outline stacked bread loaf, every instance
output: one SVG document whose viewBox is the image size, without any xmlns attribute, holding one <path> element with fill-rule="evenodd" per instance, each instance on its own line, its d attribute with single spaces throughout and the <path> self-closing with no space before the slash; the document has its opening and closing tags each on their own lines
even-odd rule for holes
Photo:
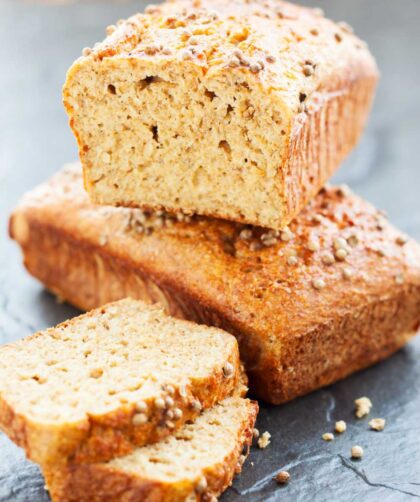
<svg viewBox="0 0 420 502">
<path fill-rule="evenodd" d="M 333 382 L 393 354 L 416 332 L 420 323 L 420 246 L 389 224 L 383 214 L 346 188 L 324 185 L 358 141 L 368 116 L 379 72 L 365 44 L 354 35 L 348 25 L 330 21 L 319 11 L 276 0 L 170 0 L 107 28 L 107 38 L 82 54 L 69 70 L 62 95 L 79 148 L 81 164 L 70 165 L 26 196 L 10 218 L 10 235 L 21 244 L 27 269 L 61 298 L 86 311 L 128 297 L 162 305 L 173 316 L 221 328 L 235 336 L 254 395 L 276 405 Z M 240 366 L 234 338 L 220 330 L 189 325 L 129 300 L 106 307 L 8 349 L 15 360 L 32 353 L 13 379 L 9 367 L 2 376 L 0 426 L 41 465 L 55 500 L 211 500 L 227 487 L 242 461 L 241 446 L 248 444 L 257 406 L 242 397 Z M 64 346 L 68 347 L 78 375 L 60 357 Z M 184 396 L 182 365 L 187 369 L 190 393 Z M 53 387 L 64 370 L 65 393 Z M 152 324 L 151 335 L 136 327 Z M 184 347 L 185 337 L 191 353 L 187 362 Z"/>
</svg>

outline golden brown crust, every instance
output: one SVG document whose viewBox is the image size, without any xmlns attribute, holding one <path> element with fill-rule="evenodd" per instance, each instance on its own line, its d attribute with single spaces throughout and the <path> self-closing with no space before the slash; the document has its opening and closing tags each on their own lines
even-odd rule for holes
<svg viewBox="0 0 420 502">
<path fill-rule="evenodd" d="M 227 351 L 226 363 L 230 364 L 231 372 L 227 378 L 223 367 L 215 368 L 211 375 L 195 376 L 184 389 L 174 381 L 171 397 L 174 408 L 181 410 L 180 417 L 171 422 L 171 429 L 167 425 L 166 410 L 157 408 L 153 403 L 155 395 L 144 400 L 149 410 L 147 424 L 135 424 L 133 418 L 137 412 L 134 402 L 120 403 L 119 407 L 111 412 L 91 414 L 87 412 L 83 419 L 67 421 L 47 421 L 29 413 L 22 403 L 13 402 L 14 396 L 0 387 L 0 429 L 4 432 L 19 446 L 25 450 L 27 457 L 45 467 L 52 465 L 56 467 L 66 462 L 85 463 L 103 461 L 128 454 L 136 447 L 160 441 L 180 428 L 187 422 L 195 419 L 200 413 L 200 409 L 209 409 L 219 402 L 237 392 L 246 388 L 247 379 L 240 361 L 238 348 L 234 338 L 229 338 L 234 342 Z M 51 331 L 73 324 L 74 320 L 63 322 Z M 27 343 L 30 338 L 42 337 L 44 333 L 36 333 L 21 343 Z M 98 315 L 95 310 L 84 315 L 94 317 Z M 104 312 L 111 304 L 100 308 Z M 3 352 L 12 346 L 3 346 Z M 200 408 L 195 406 L 198 400 Z"/>
<path fill-rule="evenodd" d="M 146 502 L 182 502 L 194 493 L 194 486 L 188 477 L 183 483 L 164 483 L 158 480 L 145 478 L 138 474 L 132 474 L 113 468 L 106 464 L 73 464 L 61 469 L 47 470 L 43 471 L 52 500 L 63 502 L 106 502 L 135 501 L 140 500 Z M 248 401 L 248 412 L 244 419 L 236 440 L 221 462 L 214 465 L 202 472 L 207 481 L 207 489 L 201 494 L 195 493 L 196 501 L 209 501 L 218 496 L 229 487 L 235 474 L 239 473 L 248 454 L 252 439 L 253 430 L 258 411 L 258 404 L 252 401 Z"/>
<path fill-rule="evenodd" d="M 243 226 L 223 221 L 199 218 L 157 228 L 149 235 L 140 234 L 127 225 L 127 216 L 138 213 L 132 210 L 92 207 L 81 189 L 80 175 L 73 171 L 57 175 L 51 182 L 30 195 L 16 211 L 11 221 L 11 235 L 21 244 L 27 269 L 59 295 L 82 308 L 90 308 L 101 303 L 129 295 L 151 302 L 160 301 L 170 313 L 224 328 L 237 337 L 253 391 L 269 402 L 279 403 L 333 382 L 386 357 L 400 347 L 417 330 L 420 320 L 420 248 L 413 240 L 405 243 L 400 234 L 370 205 L 354 195 L 344 195 L 341 189 L 329 188 L 318 195 L 289 227 L 296 235 L 294 239 L 255 251 L 250 248 L 262 242 L 256 237 L 248 241 L 238 238 Z M 339 236 L 353 237 L 353 246 L 344 261 L 335 260 L 331 266 L 323 263 L 323 252 L 334 253 L 333 240 Z M 321 250 L 313 252 L 308 249 L 309 240 L 318 242 Z M 325 287 L 318 291 L 313 284 L 314 279 L 324 281 Z M 288 264 L 289 255 L 296 252 L 297 264 Z M 109 238 L 104 246 L 99 244 L 104 235 Z M 257 237 L 262 229 L 253 229 Z"/>
</svg>

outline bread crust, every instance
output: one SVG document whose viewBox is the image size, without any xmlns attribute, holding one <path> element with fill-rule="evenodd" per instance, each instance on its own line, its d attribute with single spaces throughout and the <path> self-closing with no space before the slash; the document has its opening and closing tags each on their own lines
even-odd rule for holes
<svg viewBox="0 0 420 502">
<path fill-rule="evenodd" d="M 197 4 L 189 0 L 179 0 L 160 5 L 152 14 L 138 14 L 124 22 L 86 57 L 79 58 L 69 70 L 63 92 L 63 97 L 71 127 L 78 141 L 80 158 L 85 169 L 84 173 L 85 187 L 94 202 L 156 210 L 163 209 L 173 212 L 184 210 L 210 216 L 272 228 L 281 229 L 289 223 L 326 182 L 357 143 L 362 133 L 370 111 L 379 74 L 374 60 L 365 44 L 353 35 L 347 27 L 325 19 L 313 10 L 284 2 L 229 2 L 222 0 L 200 2 L 199 15 L 210 10 L 217 13 L 221 20 L 232 19 L 232 31 L 250 30 L 250 41 L 243 42 L 251 54 L 261 47 L 269 53 L 281 52 L 282 56 L 252 77 L 271 102 L 283 110 L 283 120 L 276 134 L 284 136 L 284 144 L 275 177 L 276 216 L 265 216 L 261 208 L 252 216 L 226 203 L 207 207 L 181 207 L 167 200 L 159 204 L 143 203 L 142 199 L 120 191 L 112 191 L 112 197 L 98 190 L 92 171 L 100 166 L 92 160 L 86 134 L 82 134 L 73 91 L 79 81 L 79 72 L 95 61 L 92 73 L 96 73 L 103 62 L 133 60 L 133 68 L 139 59 L 149 62 L 159 62 L 162 55 L 144 56 L 144 40 L 151 40 L 158 46 L 168 44 L 174 54 L 164 57 L 165 64 L 183 64 L 178 60 L 180 47 L 158 30 L 151 36 L 152 28 L 162 27 L 168 19 L 174 18 L 182 12 L 195 13 Z M 230 68 L 226 61 L 231 49 L 217 19 L 209 22 L 210 29 L 215 33 L 211 53 L 216 55 L 214 61 L 193 60 L 198 73 L 217 75 L 241 74 L 243 68 Z M 316 71 L 313 78 L 305 77 L 301 69 L 305 61 L 315 62 Z M 188 15 L 182 25 L 189 29 Z M 269 39 L 272 34 L 276 34 L 275 43 Z"/>
<path fill-rule="evenodd" d="M 243 227 L 230 222 L 199 218 L 156 229 L 148 237 L 124 228 L 124 221 L 132 210 L 92 208 L 82 191 L 80 175 L 75 170 L 59 174 L 53 180 L 30 195 L 14 213 L 10 226 L 11 234 L 22 247 L 26 268 L 52 291 L 81 308 L 88 309 L 105 302 L 130 295 L 151 302 L 160 301 L 170 313 L 223 328 L 237 337 L 252 389 L 257 396 L 272 403 L 278 404 L 333 382 L 385 358 L 402 346 L 417 331 L 420 320 L 420 253 L 418 244 L 412 241 L 405 242 L 400 233 L 389 224 L 378 211 L 357 196 L 343 195 L 341 189 L 329 188 L 317 196 L 290 227 L 298 238 L 255 251 L 238 236 Z M 355 234 L 357 244 L 345 261 L 335 261 L 333 265 L 323 265 L 322 254 L 336 236 Z M 318 240 L 322 250 L 313 252 L 308 249 L 308 240 Z M 298 258 L 298 265 L 288 265 L 288 253 L 294 250 Z M 326 287 L 317 291 L 312 284 L 315 278 L 324 281 Z M 345 268 L 351 268 L 354 277 L 344 279 Z M 103 247 L 99 243 L 104 232 L 110 237 Z M 46 192 L 51 200 L 43 200 Z M 313 220 L 318 214 L 320 222 Z"/>
<path fill-rule="evenodd" d="M 171 422 L 171 429 L 166 424 L 164 410 L 156 408 L 153 403 L 155 396 L 144 400 L 149 410 L 147 424 L 134 424 L 133 417 L 137 414 L 134 402 L 120 403 L 119 407 L 111 412 L 91 414 L 87 411 L 83 418 L 76 421 L 46 421 L 30 415 L 21 403 L 13 401 L 13 395 L 0 387 L 0 429 L 8 435 L 16 444 L 24 449 L 28 458 L 40 464 L 46 469 L 53 465 L 55 469 L 69 461 L 82 464 L 109 460 L 113 458 L 126 455 L 136 447 L 158 442 L 182 427 L 187 422 L 193 420 L 199 415 L 201 409 L 209 409 L 219 402 L 237 392 L 246 389 L 247 379 L 239 358 L 239 351 L 235 340 L 231 338 L 234 343 L 230 348 L 226 338 L 227 357 L 225 364 L 230 363 L 231 373 L 227 378 L 222 368 L 214 368 L 213 374 L 200 377 L 194 376 L 188 386 L 182 391 L 178 382 L 174 382 L 171 397 L 174 407 L 181 411 L 179 418 Z M 49 331 L 53 331 L 72 324 L 74 320 L 64 322 Z M 98 312 L 92 311 L 84 316 L 96 318 Z M 42 337 L 44 333 L 37 333 L 29 338 Z M 101 308 L 104 312 L 114 304 L 110 304 Z M 200 409 L 193 405 L 199 400 Z M 7 350 L 9 346 L 5 346 L 1 350 Z"/>
<path fill-rule="evenodd" d="M 182 502 L 186 500 L 211 501 L 213 497 L 217 497 L 231 485 L 234 475 L 241 472 L 242 466 L 248 456 L 253 436 L 253 430 L 258 412 L 258 404 L 254 401 L 247 401 L 247 411 L 236 439 L 222 461 L 213 465 L 201 473 L 207 479 L 207 489 L 202 493 L 195 492 L 193 480 L 187 478 L 182 483 L 165 483 L 161 481 L 145 477 L 140 474 L 132 474 L 118 470 L 106 464 L 73 464 L 60 469 L 47 470 L 43 471 L 52 500 L 63 502 L 106 502 L 135 501 L 140 500 L 146 502 Z"/>
</svg>

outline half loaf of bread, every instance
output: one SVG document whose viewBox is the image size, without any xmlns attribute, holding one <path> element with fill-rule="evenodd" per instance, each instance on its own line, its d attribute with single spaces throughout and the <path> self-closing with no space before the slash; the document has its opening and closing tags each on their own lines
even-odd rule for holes
<svg viewBox="0 0 420 502">
<path fill-rule="evenodd" d="M 366 122 L 378 77 L 376 65 L 365 44 L 355 37 L 347 25 L 334 23 L 315 10 L 276 0 L 259 1 L 231 0 L 176 0 L 153 6 L 108 30 L 109 36 L 73 64 L 68 73 L 63 95 L 71 126 L 78 141 L 86 188 L 95 203 L 198 213 L 278 229 L 289 223 L 324 184 L 358 140 Z"/>
</svg>

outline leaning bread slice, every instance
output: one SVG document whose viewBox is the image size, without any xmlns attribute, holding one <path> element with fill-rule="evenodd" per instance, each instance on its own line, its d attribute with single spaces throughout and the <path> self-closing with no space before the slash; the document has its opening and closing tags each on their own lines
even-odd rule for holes
<svg viewBox="0 0 420 502">
<path fill-rule="evenodd" d="M 25 450 L 29 458 L 43 465 L 58 464 L 66 461 L 87 462 L 100 461 L 127 454 L 136 446 L 160 440 L 199 414 L 202 408 L 208 408 L 231 394 L 242 380 L 236 339 L 223 331 L 168 317 L 159 308 L 147 306 L 139 301 L 127 299 L 110 304 L 13 344 L 0 348 L 0 426 L 9 437 Z"/>
<path fill-rule="evenodd" d="M 204 411 L 194 423 L 187 424 L 173 435 L 158 443 L 135 449 L 131 454 L 106 463 L 74 464 L 45 473 L 47 485 L 53 500 L 64 502 L 115 502 L 119 501 L 170 502 L 204 500 L 208 501 L 213 500 L 231 484 L 235 472 L 239 472 L 248 452 L 258 408 L 256 403 L 240 397 L 230 397 L 209 410 Z"/>
<path fill-rule="evenodd" d="M 323 185 L 358 141 L 368 116 L 378 75 L 375 63 L 364 43 L 352 34 L 348 26 L 330 21 L 314 10 L 280 1 L 174 0 L 152 7 L 108 30 L 109 36 L 91 51 L 85 50 L 68 72 L 63 95 L 71 126 L 78 140 L 86 188 L 95 203 L 199 213 L 272 228 L 281 228 L 290 222 Z"/>
</svg>

